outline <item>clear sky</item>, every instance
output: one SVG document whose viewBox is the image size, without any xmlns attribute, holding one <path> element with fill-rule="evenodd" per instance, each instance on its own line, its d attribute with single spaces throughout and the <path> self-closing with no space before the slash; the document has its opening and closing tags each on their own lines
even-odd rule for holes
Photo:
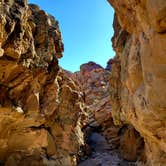
<svg viewBox="0 0 166 166">
<path fill-rule="evenodd" d="M 63 54 L 63 58 L 59 60 L 60 65 L 65 69 L 72 71 L 76 71 L 79 70 L 79 66 L 84 63 L 91 61 L 93 61 L 105 67 L 107 60 L 115 55 L 112 49 L 111 38 L 113 34 L 113 30 L 112 27 L 114 11 L 110 5 L 106 0 L 29 0 L 29 3 L 34 3 L 39 5 L 43 9 L 53 16 L 59 21 L 59 25 L 61 30 L 65 50 Z"/>
</svg>

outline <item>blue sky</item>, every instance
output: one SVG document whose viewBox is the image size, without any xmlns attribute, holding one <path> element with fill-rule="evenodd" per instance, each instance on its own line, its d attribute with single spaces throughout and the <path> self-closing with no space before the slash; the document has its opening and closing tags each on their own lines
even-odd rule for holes
<svg viewBox="0 0 166 166">
<path fill-rule="evenodd" d="M 113 51 L 111 42 L 111 38 L 113 34 L 113 29 L 112 27 L 114 11 L 107 1 L 108 0 L 54 0 L 50 1 L 42 0 L 29 0 L 29 3 L 34 3 L 39 5 L 43 9 L 53 16 L 59 21 L 59 25 L 61 30 L 65 50 L 63 54 L 63 58 L 59 59 L 59 64 L 65 69 L 72 71 L 76 71 L 79 70 L 79 66 L 84 63 L 91 61 L 93 61 L 105 67 L 107 60 L 115 55 Z"/>
</svg>

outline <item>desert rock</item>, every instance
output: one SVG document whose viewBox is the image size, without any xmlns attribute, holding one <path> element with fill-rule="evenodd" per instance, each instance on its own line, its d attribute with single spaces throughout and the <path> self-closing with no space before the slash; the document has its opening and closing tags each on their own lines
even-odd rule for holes
<svg viewBox="0 0 166 166">
<path fill-rule="evenodd" d="M 131 1 L 127 0 L 126 1 L 118 0 L 108 0 L 114 8 L 116 13 L 114 24 L 115 33 L 112 40 L 114 49 L 116 52 L 115 62 L 112 66 L 111 90 L 112 102 L 112 113 L 115 124 L 132 124 L 144 139 L 145 147 L 145 152 L 147 160 L 146 164 L 149 166 L 158 166 L 166 164 L 166 129 L 165 124 L 166 118 L 165 113 L 166 101 L 165 103 L 166 95 L 165 83 L 166 79 L 166 56 L 166 33 L 165 19 L 166 13 L 166 1 L 164 0 Z"/>
<path fill-rule="evenodd" d="M 62 72 L 58 65 L 58 58 L 62 56 L 63 49 L 63 45 L 59 28 L 58 23 L 53 16 L 51 16 L 35 5 L 28 5 L 26 0 L 24 1 L 12 0 L 10 1 L 1 1 L 0 5 L 0 89 L 0 160 L 6 166 L 10 166 L 51 165 L 62 165 L 67 166 L 72 165 L 76 165 L 78 153 L 80 151 L 80 147 L 84 144 L 84 137 L 81 129 L 84 122 L 84 106 L 83 97 L 78 86 Z"/>
</svg>

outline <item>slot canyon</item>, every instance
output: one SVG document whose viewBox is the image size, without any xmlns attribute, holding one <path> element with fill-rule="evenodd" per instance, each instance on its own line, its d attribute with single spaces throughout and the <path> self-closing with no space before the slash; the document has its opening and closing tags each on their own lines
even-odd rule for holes
<svg viewBox="0 0 166 166">
<path fill-rule="evenodd" d="M 116 54 L 114 58 L 108 60 L 106 69 L 92 61 L 81 65 L 79 71 L 73 73 L 62 68 L 58 63 L 58 59 L 63 56 L 64 46 L 58 22 L 55 18 L 47 13 L 38 6 L 33 4 L 28 4 L 28 0 L 0 0 L 0 166 L 166 166 L 166 0 L 107 0 L 115 11 L 113 26 L 114 30 L 114 35 L 112 38 L 112 45 Z"/>
</svg>

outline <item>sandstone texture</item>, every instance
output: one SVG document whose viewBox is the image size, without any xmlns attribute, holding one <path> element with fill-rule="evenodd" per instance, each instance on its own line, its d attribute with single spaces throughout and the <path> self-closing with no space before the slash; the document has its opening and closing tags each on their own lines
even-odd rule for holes
<svg viewBox="0 0 166 166">
<path fill-rule="evenodd" d="M 93 62 L 89 62 L 80 66 L 80 71 L 73 74 L 74 79 L 78 82 L 84 95 L 88 115 L 89 119 L 89 124 L 92 126 L 98 126 L 111 119 L 111 107 L 110 96 L 109 87 L 110 89 L 109 83 L 110 75 L 110 71 L 105 69 L 99 65 Z"/>
<path fill-rule="evenodd" d="M 131 124 L 140 134 L 144 138 L 145 162 L 146 166 L 162 166 L 166 165 L 166 98 L 166 57 L 166 0 L 108 0 L 115 9 L 115 15 L 114 26 L 115 32 L 112 40 L 114 49 L 116 53 L 112 67 L 111 86 L 112 116 L 116 125 Z"/>
<path fill-rule="evenodd" d="M 45 165 L 54 166 L 71 166 L 76 165 L 77 156 L 81 146 L 84 144 L 84 138 L 81 129 L 84 122 L 84 107 L 83 96 L 79 88 L 72 79 L 69 79 L 65 73 L 58 67 L 58 58 L 62 57 L 63 45 L 61 38 L 61 34 L 56 20 L 38 7 L 34 5 L 28 5 L 26 0 L 13 0 L 7 1 L 1 0 L 0 3 L 0 134 L 0 160 L 3 165 L 8 166 L 40 166 Z"/>
<path fill-rule="evenodd" d="M 115 58 L 108 61 L 106 69 L 95 63 L 91 62 L 82 65 L 79 72 L 71 73 L 60 68 L 58 64 L 58 58 L 62 57 L 62 53 L 64 49 L 58 24 L 54 17 L 48 14 L 35 5 L 28 5 L 27 0 L 1 0 L 0 3 L 0 165 L 11 166 L 75 166 L 83 150 L 85 137 L 82 131 L 92 132 L 92 129 L 101 129 L 101 133 L 91 133 L 97 145 L 96 149 L 99 153 L 95 153 L 95 164 L 101 164 L 105 161 L 109 165 L 124 161 L 113 155 L 109 150 L 119 149 L 124 159 L 132 161 L 141 160 L 140 165 L 153 166 L 165 166 L 166 164 L 166 91 L 165 85 L 166 79 L 166 0 L 108 0 L 115 10 L 115 17 L 113 25 L 115 32 L 112 39 L 113 47 L 116 52 Z M 117 162 L 112 161 L 114 157 L 117 158 Z M 87 165 L 88 160 L 83 164 Z"/>
<path fill-rule="evenodd" d="M 94 130 L 99 129 L 102 134 L 107 140 L 107 148 L 113 150 L 118 149 L 124 159 L 131 161 L 135 161 L 139 159 L 142 155 L 144 146 L 143 141 L 139 134 L 132 125 L 120 125 L 116 126 L 113 121 L 112 110 L 112 103 L 110 95 L 111 91 L 110 83 L 109 82 L 112 70 L 111 71 L 112 65 L 117 62 L 110 58 L 105 69 L 99 65 L 93 62 L 91 62 L 81 65 L 80 71 L 70 75 L 73 79 L 77 81 L 81 87 L 81 89 L 84 94 L 85 101 L 87 109 L 88 119 L 87 135 Z"/>
</svg>

